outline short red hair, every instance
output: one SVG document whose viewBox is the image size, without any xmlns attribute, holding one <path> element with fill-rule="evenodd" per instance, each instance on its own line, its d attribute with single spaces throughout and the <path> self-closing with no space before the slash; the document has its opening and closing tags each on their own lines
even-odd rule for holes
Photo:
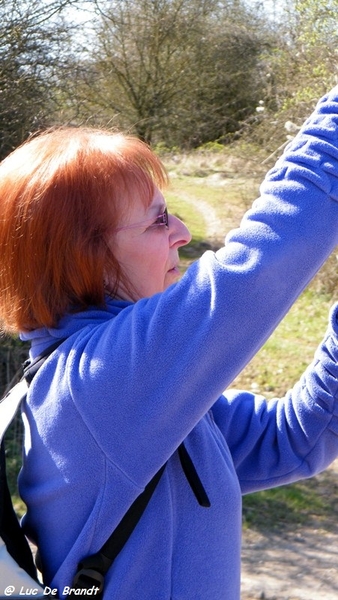
<svg viewBox="0 0 338 600">
<path fill-rule="evenodd" d="M 30 139 L 8 156 L 0 165 L 0 320 L 3 331 L 12 332 L 55 326 L 63 315 L 72 310 L 81 310 L 94 305 L 104 305 L 104 272 L 116 273 L 116 288 L 123 275 L 106 240 L 108 230 L 116 228 L 124 211 L 129 209 L 136 192 L 146 205 L 150 204 L 156 184 L 161 190 L 167 184 L 167 174 L 161 162 L 148 146 L 136 138 L 104 130 L 80 127 L 49 130 Z"/>
</svg>

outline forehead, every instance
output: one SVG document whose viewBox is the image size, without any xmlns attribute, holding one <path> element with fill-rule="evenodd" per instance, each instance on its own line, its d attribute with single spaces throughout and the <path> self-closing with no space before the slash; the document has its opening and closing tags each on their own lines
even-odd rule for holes
<svg viewBox="0 0 338 600">
<path fill-rule="evenodd" d="M 133 197 L 130 209 L 134 212 L 135 211 L 152 216 L 164 211 L 166 205 L 164 197 L 161 191 L 154 185 L 154 192 L 152 196 L 145 197 L 137 192 Z"/>
<path fill-rule="evenodd" d="M 137 227 L 147 226 L 153 222 L 155 222 L 157 218 L 163 215 L 166 210 L 166 205 L 164 197 L 161 191 L 157 187 L 151 202 L 148 206 L 145 206 L 138 195 L 134 196 L 133 203 L 129 210 L 125 212 L 118 225 L 116 232 L 128 230 L 133 234 L 133 230 Z"/>
<path fill-rule="evenodd" d="M 135 194 L 132 199 L 129 212 L 130 217 L 130 221 L 134 220 L 137 218 L 142 218 L 144 219 L 154 217 L 158 215 L 164 211 L 166 205 L 164 197 L 161 191 L 156 187 L 154 187 L 154 193 L 151 198 L 147 201 L 139 194 Z"/>
<path fill-rule="evenodd" d="M 153 196 L 148 206 L 148 209 L 155 212 L 163 212 L 166 206 L 166 204 L 164 196 L 162 192 L 155 186 Z"/>
</svg>

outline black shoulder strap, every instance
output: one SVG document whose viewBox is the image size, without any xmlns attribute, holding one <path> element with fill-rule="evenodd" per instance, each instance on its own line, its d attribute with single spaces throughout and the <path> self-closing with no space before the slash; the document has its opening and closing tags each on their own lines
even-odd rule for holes
<svg viewBox="0 0 338 600">
<path fill-rule="evenodd" d="M 140 495 L 136 499 L 99 552 L 85 558 L 79 563 L 77 572 L 73 580 L 72 587 L 74 590 L 74 594 L 69 594 L 69 598 L 77 596 L 75 590 L 82 589 L 91 589 L 94 585 L 99 590 L 94 597 L 100 600 L 102 598 L 104 586 L 104 577 L 115 559 L 126 543 L 135 528 L 146 508 L 153 494 L 165 468 L 166 464 L 161 467 Z"/>
<path fill-rule="evenodd" d="M 34 377 L 39 369 L 48 357 L 54 350 L 58 348 L 65 339 L 63 338 L 56 341 L 56 342 L 49 346 L 39 355 L 32 361 L 28 360 L 24 363 L 23 368 L 23 377 L 26 381 L 29 386 Z"/>
<path fill-rule="evenodd" d="M 0 536 L 5 544 L 7 551 L 21 568 L 25 570 L 33 579 L 36 579 L 37 575 L 31 551 L 27 540 L 22 530 L 15 512 L 13 506 L 7 482 L 5 449 L 3 440 L 0 446 Z"/>
<path fill-rule="evenodd" d="M 4 437 L 9 427 L 18 411 L 22 401 L 26 395 L 28 385 L 39 367 L 45 359 L 63 340 L 62 339 L 49 348 L 30 365 L 28 360 L 24 366 L 24 372 L 27 368 L 32 376 L 25 381 L 25 374 L 15 386 L 11 387 L 0 401 L 0 534 L 8 552 L 20 567 L 30 575 L 34 580 L 38 577 L 30 548 L 14 510 L 7 482 L 5 443 Z"/>
</svg>

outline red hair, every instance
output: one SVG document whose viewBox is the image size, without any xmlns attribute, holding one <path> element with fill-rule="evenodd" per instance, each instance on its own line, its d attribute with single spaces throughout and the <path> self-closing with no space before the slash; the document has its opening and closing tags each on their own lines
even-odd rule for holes
<svg viewBox="0 0 338 600">
<path fill-rule="evenodd" d="M 117 287 L 123 276 L 112 250 L 106 242 L 107 232 L 117 227 L 136 194 L 147 206 L 151 202 L 155 185 L 162 189 L 167 184 L 167 174 L 161 162 L 146 144 L 136 138 L 108 131 L 80 127 L 49 130 L 30 139 L 8 156 L 0 165 L 0 319 L 3 330 L 11 332 L 54 326 L 65 313 L 71 310 L 81 310 L 93 305 L 104 305 L 104 271 L 115 274 Z"/>
</svg>

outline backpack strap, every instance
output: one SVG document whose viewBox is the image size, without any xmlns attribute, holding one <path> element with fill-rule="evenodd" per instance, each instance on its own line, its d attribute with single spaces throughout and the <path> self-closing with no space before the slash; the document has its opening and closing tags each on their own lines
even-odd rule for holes
<svg viewBox="0 0 338 600">
<path fill-rule="evenodd" d="M 6 471 L 5 435 L 7 430 L 14 419 L 27 392 L 29 383 L 38 369 L 47 357 L 63 340 L 57 342 L 50 347 L 29 366 L 29 361 L 25 362 L 24 369 L 35 369 L 32 377 L 27 381 L 24 375 L 19 382 L 10 389 L 0 401 L 0 535 L 4 543 L 6 550 L 18 565 L 35 580 L 37 581 L 37 574 L 31 551 L 27 540 L 20 525 L 14 510 L 8 486 Z"/>
<path fill-rule="evenodd" d="M 1 443 L 8 428 L 15 416 L 22 402 L 26 395 L 29 386 L 35 374 L 46 359 L 64 340 L 65 339 L 59 340 L 49 347 L 33 361 L 27 360 L 23 366 L 23 375 L 19 382 L 6 393 L 4 397 L 0 399 L 0 443 Z"/>
<path fill-rule="evenodd" d="M 13 420 L 17 412 L 22 401 L 25 397 L 27 392 L 28 387 L 25 380 L 21 379 L 0 401 L 0 441 L 1 443 L 7 430 L 9 426 Z"/>
<path fill-rule="evenodd" d="M 72 583 L 71 592 L 67 597 L 74 598 L 78 595 L 76 590 L 90 590 L 95 587 L 98 590 L 94 597 L 98 600 L 102 600 L 104 588 L 104 578 L 119 553 L 125 545 L 140 519 L 146 508 L 153 494 L 166 466 L 166 462 L 154 476 L 143 491 L 136 499 L 101 549 L 97 553 L 84 558 L 80 562 Z M 179 456 L 184 473 L 198 502 L 202 507 L 207 508 L 211 506 L 210 501 L 189 455 L 183 443 L 182 442 L 178 449 Z"/>
<path fill-rule="evenodd" d="M 93 588 L 93 586 L 97 587 L 98 591 L 95 595 L 96 600 L 101 600 L 104 588 L 104 578 L 113 562 L 128 540 L 135 528 L 146 508 L 153 494 L 165 468 L 165 463 L 147 485 L 144 490 L 136 499 L 101 549 L 100 551 L 83 559 L 78 565 L 78 569 L 74 577 L 72 585 L 72 592 L 67 596 L 71 598 L 77 596 L 76 590 L 83 589 L 87 590 Z"/>
<path fill-rule="evenodd" d="M 6 471 L 5 434 L 18 411 L 22 402 L 26 396 L 29 382 L 23 376 L 19 382 L 10 389 L 0 401 L 0 533 L 5 548 L 17 565 L 37 581 L 37 574 L 30 548 L 26 538 L 21 528 L 13 507 L 12 501 L 8 487 Z M 44 356 L 38 357 L 32 364 L 36 368 L 33 377 L 38 368 L 47 357 L 61 341 L 44 351 Z"/>
<path fill-rule="evenodd" d="M 8 486 L 6 471 L 6 457 L 4 441 L 3 439 L 0 446 L 0 540 L 3 540 L 4 547 L 1 554 L 4 558 L 4 548 L 16 563 L 20 567 L 34 579 L 36 579 L 37 575 L 31 551 L 27 540 L 20 525 L 14 510 L 10 493 Z M 2 406 L 0 406 L 0 420 L 2 430 L 4 425 L 1 420 L 2 410 Z M 7 582 L 12 585 L 14 581 Z M 0 567 L 1 572 L 3 567 Z"/>
<path fill-rule="evenodd" d="M 66 338 L 63 338 L 56 341 L 56 342 L 49 346 L 39 355 L 32 361 L 28 360 L 24 363 L 23 368 L 23 377 L 22 379 L 26 381 L 27 385 L 29 386 L 37 372 L 42 365 L 51 353 L 56 349 L 64 342 Z"/>
<path fill-rule="evenodd" d="M 206 508 L 210 508 L 211 504 L 209 498 L 200 478 L 197 472 L 192 460 L 183 442 L 182 442 L 178 448 L 178 452 L 182 468 L 188 482 L 200 506 Z"/>
</svg>

